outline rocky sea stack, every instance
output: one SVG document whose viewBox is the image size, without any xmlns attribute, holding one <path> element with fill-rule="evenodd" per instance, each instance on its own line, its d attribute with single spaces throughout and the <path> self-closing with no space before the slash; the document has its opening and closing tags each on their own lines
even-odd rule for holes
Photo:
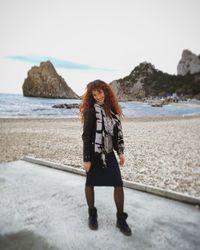
<svg viewBox="0 0 200 250">
<path fill-rule="evenodd" d="M 177 75 L 172 75 L 161 71 L 157 69 L 150 63 L 145 62 L 141 63 L 127 76 L 123 78 L 116 80 L 112 81 L 110 84 L 115 92 L 119 100 L 124 101 L 130 101 L 134 100 L 143 101 L 148 98 L 163 97 L 171 96 L 175 93 L 179 96 L 183 96 L 186 98 L 193 98 L 200 99 L 200 69 L 198 65 L 199 63 L 197 59 L 200 56 L 194 58 L 195 63 L 189 64 L 185 61 L 181 60 L 178 67 L 180 69 Z M 191 69 L 187 72 L 183 70 L 185 64 L 186 64 L 191 66 L 186 67 Z"/>
<path fill-rule="evenodd" d="M 24 96 L 35 97 L 59 98 L 75 99 L 79 99 L 79 96 L 69 87 L 65 81 L 56 71 L 53 65 L 50 61 L 46 61 L 48 62 L 41 62 L 39 67 L 35 66 L 31 68 L 28 72 L 28 76 L 25 80 L 22 87 Z"/>
</svg>

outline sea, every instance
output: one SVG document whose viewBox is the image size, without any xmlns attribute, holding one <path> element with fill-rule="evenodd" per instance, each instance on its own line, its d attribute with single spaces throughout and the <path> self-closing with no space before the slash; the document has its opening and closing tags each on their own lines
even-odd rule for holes
<svg viewBox="0 0 200 250">
<path fill-rule="evenodd" d="M 73 99 L 55 99 L 49 98 L 29 97 L 25 97 L 20 94 L 0 94 L 0 118 L 7 118 L 11 117 L 15 118 L 20 117 L 38 117 L 61 118 L 76 118 L 80 116 L 79 109 L 63 109 L 53 108 L 52 106 L 56 104 L 69 104 L 76 103 L 80 104 L 81 100 Z M 200 115 L 200 109 L 200 101 L 192 101 L 195 102 L 199 105 L 172 105 L 174 104 L 165 105 L 162 107 L 153 107 L 149 104 L 142 102 L 130 101 L 128 102 L 120 102 L 124 116 L 127 117 L 144 117 L 179 116 L 183 116 Z"/>
</svg>

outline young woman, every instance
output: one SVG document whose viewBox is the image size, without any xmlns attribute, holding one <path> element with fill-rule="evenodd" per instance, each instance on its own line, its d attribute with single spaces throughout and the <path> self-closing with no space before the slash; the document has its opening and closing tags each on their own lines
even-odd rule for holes
<svg viewBox="0 0 200 250">
<path fill-rule="evenodd" d="M 123 184 L 119 167 L 124 165 L 125 160 L 124 153 L 124 143 L 122 129 L 120 119 L 122 115 L 122 111 L 118 103 L 117 99 L 110 86 L 106 83 L 100 80 L 95 80 L 87 85 L 87 89 L 82 101 L 80 108 L 81 116 L 83 123 L 83 132 L 82 136 L 83 142 L 83 165 L 86 172 L 86 177 L 85 192 L 89 215 L 89 226 L 92 230 L 96 230 L 98 227 L 97 214 L 97 210 L 94 204 L 94 186 L 114 186 L 114 199 L 117 210 L 116 217 L 117 215 L 117 227 L 126 235 L 131 235 L 131 230 L 126 221 L 128 215 L 124 211 L 124 195 Z M 119 159 L 119 165 L 114 152 L 113 149 L 117 152 Z"/>
</svg>

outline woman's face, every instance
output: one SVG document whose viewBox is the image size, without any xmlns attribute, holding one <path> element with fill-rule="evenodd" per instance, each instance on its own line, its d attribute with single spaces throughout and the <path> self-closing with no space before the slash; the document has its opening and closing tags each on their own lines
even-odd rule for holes
<svg viewBox="0 0 200 250">
<path fill-rule="evenodd" d="M 93 90 L 92 92 L 92 95 L 94 99 L 97 103 L 104 103 L 105 97 L 104 91 L 101 89 L 97 90 Z"/>
</svg>

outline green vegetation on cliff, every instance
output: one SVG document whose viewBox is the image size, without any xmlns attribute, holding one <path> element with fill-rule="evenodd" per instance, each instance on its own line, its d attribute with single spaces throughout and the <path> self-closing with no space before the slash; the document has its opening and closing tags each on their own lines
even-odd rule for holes
<svg viewBox="0 0 200 250">
<path fill-rule="evenodd" d="M 188 74 L 183 76 L 181 75 L 172 75 L 161 71 L 156 69 L 151 63 L 143 62 L 138 65 L 129 75 L 123 78 L 116 81 L 114 81 L 120 83 L 121 90 L 117 94 L 120 99 L 120 92 L 123 94 L 121 91 L 126 90 L 126 96 L 129 91 L 130 96 L 125 99 L 140 99 L 148 97 L 165 97 L 171 95 L 175 93 L 180 96 L 184 96 L 190 98 L 195 98 L 200 99 L 200 73 L 192 74 Z M 142 88 L 145 93 L 143 97 L 137 95 L 137 92 L 134 93 L 134 85 L 138 84 L 140 82 L 140 89 Z"/>
</svg>

